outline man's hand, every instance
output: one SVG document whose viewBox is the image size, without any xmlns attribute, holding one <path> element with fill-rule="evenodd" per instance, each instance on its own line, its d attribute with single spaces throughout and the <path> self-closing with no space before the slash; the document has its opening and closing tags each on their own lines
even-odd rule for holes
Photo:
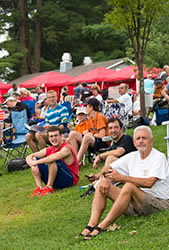
<svg viewBox="0 0 169 250">
<path fill-rule="evenodd" d="M 101 193 L 106 194 L 109 188 L 110 184 L 110 180 L 106 178 L 102 177 L 101 181 L 99 185 L 99 189 Z"/>
<path fill-rule="evenodd" d="M 95 159 L 93 164 L 93 168 L 96 169 L 98 168 L 98 165 L 96 164 L 99 164 L 101 160 L 100 155 L 97 155 Z"/>
<path fill-rule="evenodd" d="M 37 164 L 36 158 L 34 156 L 30 155 L 26 157 L 26 163 L 31 167 L 38 165 Z"/>
<path fill-rule="evenodd" d="M 86 176 L 90 182 L 92 182 L 99 179 L 100 177 L 100 175 L 98 174 L 94 175 L 96 174 L 91 173 L 90 175 Z"/>
<path fill-rule="evenodd" d="M 107 170 L 109 171 L 105 173 L 104 176 L 114 182 L 118 182 L 121 181 L 121 177 L 120 179 L 121 175 L 122 174 L 120 174 L 116 171 L 112 169 L 109 169 L 111 170 Z"/>
</svg>

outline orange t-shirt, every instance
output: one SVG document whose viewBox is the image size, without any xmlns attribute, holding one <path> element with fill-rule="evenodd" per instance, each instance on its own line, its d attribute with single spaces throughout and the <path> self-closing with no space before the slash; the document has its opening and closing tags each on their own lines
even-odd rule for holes
<svg viewBox="0 0 169 250">
<path fill-rule="evenodd" d="M 81 133 L 82 135 L 83 131 L 88 130 L 88 120 L 83 121 L 85 122 L 80 123 L 75 126 L 75 131 Z"/>
<path fill-rule="evenodd" d="M 102 113 L 98 112 L 97 111 L 95 118 L 96 119 L 92 119 L 90 116 L 88 119 L 88 131 L 93 134 L 99 133 L 99 129 L 100 130 L 104 128 L 105 128 L 105 136 L 109 135 L 108 134 L 107 124 L 108 120 Z"/>
</svg>

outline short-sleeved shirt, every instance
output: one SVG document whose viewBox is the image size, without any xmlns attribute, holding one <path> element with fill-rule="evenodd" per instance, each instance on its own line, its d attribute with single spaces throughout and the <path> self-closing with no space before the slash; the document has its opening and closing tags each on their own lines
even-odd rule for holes
<svg viewBox="0 0 169 250">
<path fill-rule="evenodd" d="M 76 124 L 75 129 L 75 131 L 81 133 L 82 135 L 83 131 L 88 130 L 88 122 L 86 119 L 84 122 Z"/>
<path fill-rule="evenodd" d="M 125 134 L 116 142 L 113 142 L 111 146 L 110 145 L 110 150 L 113 150 L 119 148 L 119 147 L 124 148 L 125 151 L 123 155 L 119 156 L 122 157 L 124 155 L 129 153 L 133 151 L 136 151 L 136 149 L 133 143 L 133 139 L 132 136 Z"/>
<path fill-rule="evenodd" d="M 88 131 L 93 134 L 95 134 L 99 132 L 99 130 L 103 129 L 104 127 L 106 131 L 105 134 L 106 135 L 108 135 L 107 123 L 108 121 L 106 117 L 101 113 L 100 112 L 96 112 L 96 115 L 94 121 L 90 116 L 88 119 Z"/>
<path fill-rule="evenodd" d="M 157 178 L 157 180 L 155 184 L 150 188 L 144 188 L 140 187 L 144 192 L 148 193 L 157 198 L 162 199 L 169 200 L 169 169 L 167 160 L 164 154 L 157 150 L 153 148 L 150 153 L 145 159 L 141 159 L 139 151 L 132 152 L 122 157 L 110 164 L 110 166 L 118 172 L 123 175 L 129 176 L 137 178 L 148 178 L 153 177 Z"/>
<path fill-rule="evenodd" d="M 69 116 L 69 113 L 67 108 L 59 104 L 58 103 L 55 109 L 52 109 L 50 106 L 46 113 L 45 119 L 45 123 L 49 123 L 51 125 L 56 125 L 58 126 L 64 123 L 66 123 Z"/>
<path fill-rule="evenodd" d="M 125 106 L 125 111 L 127 112 L 132 110 L 132 101 L 131 97 L 128 93 L 124 93 L 126 94 L 122 95 L 118 98 L 116 99 L 120 102 L 118 103 L 123 103 Z"/>
</svg>

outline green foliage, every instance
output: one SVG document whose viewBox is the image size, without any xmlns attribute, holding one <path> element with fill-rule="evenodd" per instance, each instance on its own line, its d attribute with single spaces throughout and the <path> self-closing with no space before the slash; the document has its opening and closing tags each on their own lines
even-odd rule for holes
<svg viewBox="0 0 169 250">
<path fill-rule="evenodd" d="M 86 226 L 90 216 L 93 195 L 82 198 L 79 195 L 87 190 L 79 191 L 79 186 L 88 184 L 85 174 L 93 172 L 97 174 L 98 170 L 93 170 L 91 165 L 86 160 L 86 165 L 80 169 L 80 180 L 77 186 L 56 191 L 55 193 L 45 197 L 40 197 L 30 198 L 29 196 L 35 187 L 35 185 L 29 169 L 22 171 L 17 171 L 9 174 L 2 164 L 4 159 L 0 158 L 0 172 L 3 174 L 0 178 L 1 183 L 0 196 L 0 233 L 1 237 L 0 244 L 0 248 L 5 250 L 12 249 L 66 249 L 94 249 L 126 249 L 140 249 L 144 250 L 151 249 L 168 249 L 168 226 L 169 210 L 145 217 L 144 216 L 134 217 L 121 216 L 116 222 L 121 228 L 113 232 L 106 232 L 101 234 L 96 238 L 89 241 L 83 241 L 82 238 L 75 238 L 83 229 Z M 165 153 L 167 147 L 166 142 L 163 138 L 166 134 L 166 126 L 152 127 L 154 136 L 154 146 Z M 107 214 L 112 204 L 109 200 L 103 217 Z M 132 134 L 133 130 L 128 130 L 127 133 Z M 136 230 L 135 235 L 129 233 Z"/>
</svg>

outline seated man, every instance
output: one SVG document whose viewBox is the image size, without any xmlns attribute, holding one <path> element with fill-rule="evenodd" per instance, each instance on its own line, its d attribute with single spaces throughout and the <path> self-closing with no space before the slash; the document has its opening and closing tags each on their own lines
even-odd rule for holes
<svg viewBox="0 0 169 250">
<path fill-rule="evenodd" d="M 37 186 L 32 195 L 33 196 L 43 196 L 54 192 L 54 188 L 63 188 L 67 187 L 72 186 L 78 183 L 79 177 L 78 168 L 78 164 L 75 152 L 70 145 L 62 141 L 62 136 L 61 129 L 56 126 L 50 126 L 48 129 L 48 136 L 50 143 L 53 145 L 40 151 L 29 155 L 26 159 L 27 163 L 31 168 L 34 179 Z M 43 181 L 47 185 L 43 189 Z M 41 158 L 36 160 L 36 157 Z"/>
<path fill-rule="evenodd" d="M 108 98 L 107 103 L 121 103 L 125 105 L 125 110 L 127 114 L 128 112 L 131 113 L 132 109 L 132 101 L 131 97 L 128 93 L 128 85 L 125 83 L 121 83 L 119 86 L 119 91 L 120 97 L 116 99 L 109 99 Z"/>
<path fill-rule="evenodd" d="M 49 108 L 46 113 L 45 120 L 45 124 L 43 127 L 45 130 L 51 126 L 52 125 L 56 125 L 63 129 L 64 129 L 64 124 L 66 124 L 69 114 L 67 108 L 61 105 L 57 104 L 57 95 L 55 91 L 51 90 L 47 92 L 47 100 L 50 107 Z M 33 152 L 37 152 L 39 151 L 38 144 L 38 142 L 41 149 L 45 148 L 48 141 L 47 134 L 47 132 L 45 131 L 43 132 L 37 132 L 35 133 L 31 132 L 26 135 L 26 140 L 28 144 Z"/>
<path fill-rule="evenodd" d="M 88 100 L 87 108 L 87 112 L 89 116 L 88 121 L 88 130 L 84 132 L 84 136 L 82 136 L 82 134 L 78 132 L 73 131 L 75 132 L 69 138 L 68 143 L 70 143 L 77 153 L 78 163 L 81 159 L 88 149 L 89 146 L 93 148 L 95 149 L 93 150 L 97 150 L 100 148 L 104 148 L 109 146 L 104 142 L 102 142 L 102 138 L 107 135 L 108 135 L 107 124 L 107 118 L 102 114 L 99 111 L 100 102 L 95 98 L 92 98 Z M 79 146 L 80 144 L 80 148 L 78 151 Z"/>
<path fill-rule="evenodd" d="M 112 138 L 112 142 L 110 148 L 109 146 L 109 150 L 96 156 L 95 160 L 93 164 L 93 168 L 97 168 L 98 167 L 97 165 L 102 159 L 105 160 L 105 164 L 103 168 L 99 174 L 95 175 L 96 179 L 97 179 L 101 176 L 103 172 L 107 171 L 109 168 L 110 163 L 111 163 L 124 155 L 128 153 L 136 150 L 133 143 L 133 138 L 129 135 L 123 133 L 123 125 L 121 121 L 117 117 L 113 117 L 108 120 L 108 125 L 107 123 L 109 133 Z"/>
<path fill-rule="evenodd" d="M 139 126 L 134 131 L 134 144 L 138 151 L 132 152 L 122 157 L 110 165 L 109 171 L 102 176 L 96 188 L 92 206 L 92 212 L 88 225 L 81 234 L 85 236 L 84 240 L 88 240 L 97 235 L 105 229 L 122 214 L 138 216 L 142 214 L 145 215 L 164 210 L 169 208 L 169 174 L 168 163 L 164 154 L 153 148 L 152 149 L 153 139 L 152 132 L 150 128 L 146 126 Z M 105 209 L 107 197 L 114 202 L 107 216 L 100 222 L 99 221 Z M 121 189 L 112 183 L 120 182 L 125 183 Z"/>
</svg>

